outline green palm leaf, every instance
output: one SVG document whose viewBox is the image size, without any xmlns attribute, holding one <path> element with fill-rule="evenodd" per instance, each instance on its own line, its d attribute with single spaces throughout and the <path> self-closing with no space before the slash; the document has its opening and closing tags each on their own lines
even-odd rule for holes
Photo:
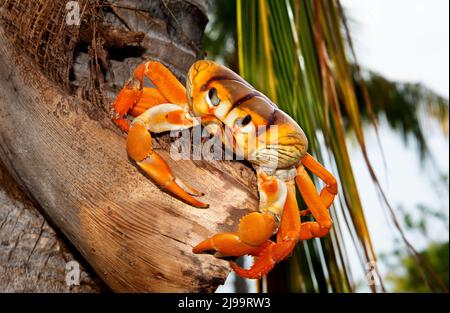
<svg viewBox="0 0 450 313">
<path fill-rule="evenodd" d="M 342 206 L 347 213 L 339 216 L 350 216 L 351 222 L 344 223 L 336 212 L 332 212 L 337 224 L 348 225 L 355 234 L 355 243 L 361 252 L 361 263 L 374 263 L 376 259 L 365 220 L 345 141 L 345 131 L 342 117 L 339 93 L 361 146 L 365 148 L 359 111 L 353 87 L 353 82 L 344 49 L 332 2 L 296 1 L 281 1 L 267 0 L 253 1 L 237 0 L 238 27 L 240 71 L 244 78 L 271 97 L 282 109 L 295 118 L 305 131 L 310 141 L 310 151 L 320 160 L 328 159 L 333 161 L 330 166 L 336 168 L 340 178 Z M 287 272 L 292 281 L 291 285 L 297 286 L 298 291 L 333 291 L 340 292 L 353 290 L 344 243 L 339 228 L 335 228 L 329 237 L 304 243 L 298 248 L 294 258 L 277 270 Z M 269 286 L 279 290 L 279 284 L 271 283 L 272 276 L 278 277 L 277 272 L 268 276 Z M 324 137 L 328 151 L 318 141 L 319 134 Z M 238 19 L 245 16 L 245 27 Z M 331 72 L 331 64 L 323 64 L 333 62 L 334 72 Z M 302 277 L 301 281 L 295 282 L 295 277 Z M 295 270 L 300 273 L 291 276 Z M 301 265 L 292 266 L 293 262 Z"/>
<path fill-rule="evenodd" d="M 271 291 L 320 292 L 352 292 L 356 288 L 352 277 L 355 270 L 348 260 L 348 250 L 356 249 L 363 272 L 376 263 L 377 258 L 368 229 L 349 154 L 346 139 L 349 128 L 356 137 L 375 185 L 383 197 L 395 225 L 397 225 L 395 214 L 384 195 L 368 157 L 363 128 L 364 117 L 368 116 L 373 126 L 377 127 L 376 116 L 380 110 L 380 101 L 372 101 L 372 80 L 366 86 L 357 63 L 343 10 L 338 0 L 235 0 L 237 22 L 231 31 L 236 34 L 238 67 L 239 72 L 247 81 L 270 97 L 279 107 L 293 117 L 305 131 L 310 143 L 310 153 L 337 175 L 340 185 L 339 197 L 331 209 L 334 225 L 330 235 L 322 239 L 300 243 L 289 260 L 280 264 L 271 272 L 263 283 L 262 290 Z M 434 98 L 440 105 L 429 111 L 448 121 L 448 102 Z M 375 266 L 372 273 L 379 284 L 369 284 L 369 288 L 374 292 L 385 290 Z M 222 14 L 219 6 L 229 5 L 231 1 L 216 1 L 218 15 Z M 343 232 L 350 233 L 352 241 L 344 241 Z M 411 252 L 415 253 L 414 248 L 403 237 Z M 430 99 L 431 95 L 424 93 L 422 97 Z"/>
</svg>

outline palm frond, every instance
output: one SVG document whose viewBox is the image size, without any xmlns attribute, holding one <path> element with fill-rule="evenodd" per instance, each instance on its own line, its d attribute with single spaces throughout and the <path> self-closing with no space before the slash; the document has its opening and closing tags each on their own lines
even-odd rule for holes
<svg viewBox="0 0 450 313">
<path fill-rule="evenodd" d="M 364 138 L 364 122 L 369 121 L 378 133 L 377 117 L 384 113 L 392 129 L 400 130 L 405 138 L 411 136 L 416 140 L 423 156 L 428 156 L 426 142 L 419 118 L 420 112 L 440 122 L 445 133 L 448 134 L 448 101 L 420 85 L 391 82 L 376 74 L 364 72 L 359 67 L 344 12 L 338 0 L 211 0 L 211 7 L 222 20 L 220 31 L 234 35 L 228 37 L 232 46 L 236 48 L 236 60 L 226 64 L 237 70 L 250 83 L 270 97 L 302 126 L 310 140 L 310 150 L 318 159 L 339 176 L 341 189 L 339 198 L 331 211 L 335 223 L 330 237 L 299 244 L 294 255 L 290 260 L 279 265 L 267 279 L 263 290 L 307 292 L 351 292 L 355 290 L 354 274 L 357 270 L 354 263 L 349 261 L 349 250 L 357 252 L 361 269 L 366 273 L 369 267 L 376 264 L 376 256 L 369 233 L 357 187 L 346 141 L 350 134 L 356 137 L 375 185 L 393 222 L 413 255 L 420 261 L 420 257 L 406 239 L 398 223 L 395 213 L 386 198 L 370 162 Z M 381 279 L 377 277 L 378 286 L 370 285 L 371 291 L 384 291 Z M 236 8 L 235 16 L 223 8 L 226 4 Z M 224 53 L 219 50 L 213 57 L 220 57 Z M 427 272 L 427 264 L 417 267 Z M 378 275 L 376 266 L 372 274 Z M 237 23 L 230 23 L 236 17 Z"/>
<path fill-rule="evenodd" d="M 360 69 L 353 66 L 356 60 L 350 58 L 348 51 L 353 52 L 342 9 L 338 1 L 312 0 L 263 0 L 253 1 L 237 0 L 238 23 L 237 30 L 240 72 L 245 79 L 272 98 L 286 112 L 296 119 L 308 136 L 310 143 L 310 151 L 321 161 L 330 166 L 339 177 L 341 189 L 339 202 L 332 209 L 335 225 L 330 237 L 302 243 L 296 251 L 295 256 L 267 278 L 267 289 L 298 291 L 327 291 L 344 292 L 353 291 L 352 270 L 349 265 L 347 251 L 352 243 L 357 250 L 364 273 L 368 266 L 376 264 L 377 258 L 368 229 L 346 142 L 346 128 L 350 127 L 358 142 L 375 185 L 382 196 L 395 224 L 395 212 L 391 209 L 368 157 L 363 128 L 362 110 L 369 112 L 373 125 L 377 125 L 370 98 L 370 86 L 366 87 L 361 77 Z M 378 284 L 368 284 L 372 292 L 385 290 L 375 265 L 372 269 Z M 352 235 L 353 242 L 344 242 L 342 233 L 344 229 Z M 280 274 L 289 277 L 289 287 L 280 283 Z M 416 253 L 398 225 L 399 230 L 411 252 Z"/>
</svg>

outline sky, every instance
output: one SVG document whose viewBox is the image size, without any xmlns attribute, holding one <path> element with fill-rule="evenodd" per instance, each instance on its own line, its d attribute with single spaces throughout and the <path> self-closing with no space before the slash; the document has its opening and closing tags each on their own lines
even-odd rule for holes
<svg viewBox="0 0 450 313">
<path fill-rule="evenodd" d="M 448 98 L 449 94 L 449 0 L 341 0 L 342 5 L 347 9 L 347 15 L 351 20 L 351 29 L 360 63 L 367 67 L 378 71 L 389 78 L 402 81 L 417 81 L 422 82 Z"/>
<path fill-rule="evenodd" d="M 449 0 L 341 0 L 350 21 L 350 26 L 357 56 L 360 63 L 364 68 L 373 70 L 392 80 L 407 82 L 420 82 L 448 99 L 449 93 Z M 386 169 L 377 145 L 377 139 L 373 129 L 366 126 L 366 138 L 371 160 L 381 180 L 384 189 L 395 209 L 401 206 L 408 212 L 417 213 L 416 206 L 422 204 L 448 212 L 449 205 L 447 195 L 442 196 L 437 193 L 432 184 L 438 173 L 449 173 L 449 141 L 435 124 L 428 128 L 427 139 L 433 154 L 433 165 L 421 163 L 416 149 L 412 145 L 405 147 L 403 140 L 380 119 L 380 136 L 387 163 Z M 399 238 L 398 233 L 385 217 L 385 212 L 381 207 L 379 199 L 370 181 L 370 177 L 359 149 L 354 146 L 351 150 L 352 161 L 368 224 L 376 251 L 380 253 L 387 253 L 398 246 L 394 238 Z M 433 222 L 429 239 L 420 235 L 407 233 L 407 237 L 417 249 L 422 249 L 431 241 L 448 241 L 448 232 L 445 228 L 445 223 Z M 380 264 L 381 273 L 386 275 L 388 268 Z"/>
<path fill-rule="evenodd" d="M 420 82 L 448 99 L 449 95 L 449 0 L 341 0 L 350 21 L 350 26 L 357 56 L 360 64 L 367 69 L 375 71 L 392 80 L 406 82 Z M 448 212 L 448 197 L 442 198 L 431 185 L 438 172 L 449 173 L 449 141 L 435 125 L 429 129 L 427 139 L 434 157 L 433 165 L 420 163 L 417 151 L 412 145 L 406 146 L 400 137 L 380 119 L 380 136 L 387 163 L 385 168 L 377 143 L 377 138 L 373 129 L 366 126 L 366 140 L 372 162 L 390 201 L 396 210 L 400 205 L 413 214 L 418 204 L 425 204 L 434 208 L 441 208 Z M 377 253 L 388 253 L 398 246 L 394 238 L 399 238 L 398 233 L 388 220 L 374 188 L 359 148 L 349 138 L 350 154 L 370 233 Z M 407 237 L 414 245 L 416 249 L 423 249 L 431 240 L 438 241 L 448 240 L 448 232 L 443 225 L 434 221 L 430 238 L 426 239 L 414 233 L 407 233 Z M 229 291 L 234 278 L 231 276 L 226 285 L 217 291 Z M 356 265 L 355 278 L 362 279 L 365 272 Z M 389 269 L 384 264 L 378 264 L 382 275 L 386 275 Z M 349 250 L 352 263 L 358 263 L 356 252 Z M 359 291 L 369 291 L 364 288 Z"/>
</svg>

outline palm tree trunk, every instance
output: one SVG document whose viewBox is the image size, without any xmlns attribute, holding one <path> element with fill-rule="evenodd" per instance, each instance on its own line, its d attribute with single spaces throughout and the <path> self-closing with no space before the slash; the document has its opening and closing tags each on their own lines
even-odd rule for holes
<svg viewBox="0 0 450 313">
<path fill-rule="evenodd" d="M 64 240 L 64 236 L 52 227 L 38 210 L 35 203 L 20 189 L 0 160 L 0 238 L 1 242 L 0 249 L 0 292 L 77 292 L 107 292 L 108 288 L 67 240 Z M 78 267 L 80 275 L 66 283 L 66 277 L 71 275 L 72 264 Z"/>
<path fill-rule="evenodd" d="M 8 171 L 37 204 L 47 220 L 67 238 L 109 288 L 115 291 L 160 291 L 213 291 L 224 281 L 229 271 L 227 262 L 206 255 L 198 256 L 191 253 L 192 246 L 213 233 L 234 229 L 239 218 L 249 210 L 257 207 L 257 201 L 254 174 L 246 167 L 236 162 L 172 161 L 167 151 L 169 139 L 165 136 L 158 137 L 154 144 L 161 148 L 160 153 L 168 162 L 177 176 L 206 192 L 205 201 L 211 205 L 209 210 L 199 210 L 184 204 L 158 188 L 142 174 L 127 158 L 124 137 L 110 121 L 106 108 L 130 74 L 132 68 L 144 59 L 152 58 L 164 62 L 180 79 L 197 57 L 201 38 L 206 22 L 206 0 L 172 1 L 117 1 L 103 12 L 94 29 L 81 27 L 75 48 L 67 82 L 57 80 L 49 71 L 48 65 L 20 45 L 27 44 L 27 40 L 18 40 L 5 15 L 13 0 L 0 1 L 3 21 L 0 30 L 0 157 Z M 138 38 L 141 31 L 145 35 L 140 45 L 114 42 L 101 30 L 107 22 L 109 27 L 123 30 L 123 34 Z M 100 99 L 102 107 L 81 99 L 80 95 L 90 99 Z M 40 24 L 30 28 L 36 30 Z"/>
</svg>

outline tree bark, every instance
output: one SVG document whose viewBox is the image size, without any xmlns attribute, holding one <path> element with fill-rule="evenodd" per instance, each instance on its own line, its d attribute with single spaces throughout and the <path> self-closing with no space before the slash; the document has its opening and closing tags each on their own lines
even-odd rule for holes
<svg viewBox="0 0 450 313">
<path fill-rule="evenodd" d="M 204 201 L 210 204 L 210 209 L 200 210 L 187 205 L 161 190 L 141 173 L 127 157 L 124 137 L 111 122 L 106 111 L 63 91 L 45 77 L 33 62 L 16 51 L 0 27 L 0 157 L 8 171 L 39 207 L 44 216 L 70 241 L 109 288 L 119 292 L 185 292 L 214 291 L 225 279 L 229 271 L 228 263 L 208 255 L 193 255 L 191 249 L 199 241 L 218 232 L 235 230 L 240 217 L 258 207 L 254 173 L 242 163 L 219 161 L 174 161 L 169 157 L 167 136 L 157 137 L 154 143 L 178 177 L 206 193 Z M 117 8 L 116 15 L 122 15 L 134 31 L 143 31 L 146 35 L 142 46 L 145 51 L 137 56 L 111 60 L 113 76 L 106 78 L 107 95 L 114 96 L 136 64 L 147 58 L 157 59 L 168 65 L 181 78 L 195 59 L 196 52 L 187 48 L 191 41 L 177 42 L 177 38 L 194 38 L 200 34 L 189 34 L 186 22 L 193 23 L 185 15 L 190 12 L 176 12 L 176 1 L 164 1 L 164 5 L 172 5 L 171 12 L 181 15 L 174 26 L 182 35 L 148 27 L 148 15 L 129 15 L 128 10 Z M 74 68 L 75 81 L 82 82 L 89 61 L 80 53 Z M 203 13 L 206 8 L 206 0 L 183 1 L 198 7 Z M 124 8 L 137 1 L 116 1 Z M 7 234 L 0 233 L 2 241 L 10 239 Z M 145 1 L 141 9 L 146 11 L 145 5 L 155 1 Z M 43 220 L 39 233 L 46 231 Z"/>
<path fill-rule="evenodd" d="M 35 205 L 18 186 L 0 161 L 0 292 L 105 292 L 109 290 L 71 245 L 65 240 L 61 240 L 62 234 L 57 234 L 37 209 Z M 71 267 L 65 267 L 75 261 L 79 267 L 80 272 L 77 281 L 66 282 L 66 278 L 70 273 Z"/>
</svg>

